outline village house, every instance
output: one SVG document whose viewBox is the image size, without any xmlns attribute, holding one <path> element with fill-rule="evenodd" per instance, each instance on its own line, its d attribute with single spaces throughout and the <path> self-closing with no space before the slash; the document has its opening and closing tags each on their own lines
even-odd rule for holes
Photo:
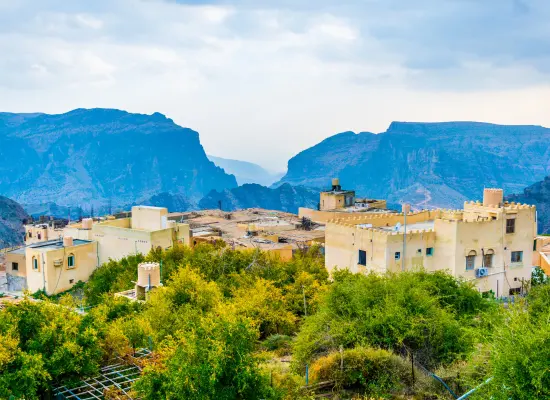
<svg viewBox="0 0 550 400">
<path fill-rule="evenodd" d="M 354 190 L 343 190 L 338 179 L 333 178 L 331 189 L 320 193 L 319 210 L 307 208 L 299 208 L 299 217 L 307 218 L 317 223 L 325 223 L 329 220 L 337 218 L 343 218 L 355 216 L 357 214 L 361 215 L 365 213 L 382 212 L 389 212 L 392 210 L 387 210 L 387 205 L 386 200 L 382 200 L 362 198 L 357 198 Z"/>
<path fill-rule="evenodd" d="M 330 221 L 326 226 L 325 263 L 329 272 L 344 268 L 356 273 L 375 273 L 396 272 L 423 269 L 430 271 L 445 270 L 455 276 L 473 282 L 481 292 L 493 292 L 497 297 L 521 292 L 531 278 L 533 254 L 533 240 L 536 235 L 536 212 L 534 206 L 509 203 L 504 203 L 502 189 L 485 189 L 482 202 L 465 202 L 463 210 L 448 210 L 438 209 L 407 213 L 367 213 L 346 218 L 340 217 Z"/>
</svg>

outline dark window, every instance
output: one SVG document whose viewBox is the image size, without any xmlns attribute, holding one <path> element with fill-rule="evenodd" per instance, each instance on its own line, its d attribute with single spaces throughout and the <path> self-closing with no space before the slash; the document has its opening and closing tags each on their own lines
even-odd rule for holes
<svg viewBox="0 0 550 400">
<path fill-rule="evenodd" d="M 69 282 L 70 284 L 74 284 L 74 279 L 70 279 Z"/>
<path fill-rule="evenodd" d="M 521 290 L 521 288 L 510 288 L 509 291 L 509 295 L 511 295 L 520 294 Z"/>
<path fill-rule="evenodd" d="M 33 268 L 34 270 L 38 270 L 39 269 L 38 266 L 38 260 L 37 258 L 33 258 L 32 260 Z"/>
<path fill-rule="evenodd" d="M 536 251 L 537 249 L 537 241 L 535 238 L 533 246 L 533 251 Z"/>
<path fill-rule="evenodd" d="M 511 262 L 514 263 L 518 263 L 522 262 L 523 256 L 523 252 L 521 251 L 512 251 L 511 256 Z"/>
<path fill-rule="evenodd" d="M 28 233 L 28 237 L 31 238 L 32 238 L 32 231 L 29 231 Z"/>
<path fill-rule="evenodd" d="M 433 256 L 433 248 L 426 248 L 426 255 L 429 256 Z"/>
<path fill-rule="evenodd" d="M 515 232 L 515 219 L 507 219 L 506 222 L 506 232 L 507 234 L 511 234 Z"/>
<path fill-rule="evenodd" d="M 41 237 L 41 233 L 39 231 L 37 234 L 37 237 L 40 241 Z"/>
<path fill-rule="evenodd" d="M 466 270 L 473 270 L 475 267 L 475 255 L 470 255 L 466 256 Z"/>
<path fill-rule="evenodd" d="M 69 255 L 67 259 L 67 264 L 68 268 L 74 268 L 75 264 L 75 262 L 74 255 Z"/>
<path fill-rule="evenodd" d="M 418 254 L 421 254 L 422 252 L 421 248 L 420 250 L 419 248 L 417 251 Z"/>
<path fill-rule="evenodd" d="M 394 258 L 396 259 L 394 260 L 398 260 L 402 257 L 401 256 L 400 252 L 395 252 Z"/>
<path fill-rule="evenodd" d="M 358 264 L 361 265 L 366 266 L 367 258 L 367 256 L 366 251 L 362 250 L 359 250 L 358 253 Z"/>
<path fill-rule="evenodd" d="M 18 267 L 18 263 L 16 262 L 12 262 L 12 269 L 13 271 L 17 271 L 19 270 Z"/>
<path fill-rule="evenodd" d="M 483 256 L 484 266 L 484 267 L 489 268 L 491 268 L 493 265 L 493 254 L 486 254 Z"/>
</svg>

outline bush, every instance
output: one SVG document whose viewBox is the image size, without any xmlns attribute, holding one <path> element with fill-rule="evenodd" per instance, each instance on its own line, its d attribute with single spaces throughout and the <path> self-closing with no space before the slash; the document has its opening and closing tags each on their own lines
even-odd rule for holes
<svg viewBox="0 0 550 400">
<path fill-rule="evenodd" d="M 361 347 L 357 347 L 339 352 L 333 352 L 329 355 L 318 358 L 310 367 L 312 382 L 334 381 L 337 388 L 353 388 L 359 387 L 364 389 L 367 394 L 376 394 L 399 393 L 412 387 L 413 382 L 411 366 L 407 361 L 385 350 Z"/>
<path fill-rule="evenodd" d="M 286 335 L 275 334 L 270 336 L 263 342 L 263 346 L 266 350 L 271 351 L 275 351 L 280 356 L 289 354 L 291 349 L 291 345 L 292 339 L 290 336 Z"/>
</svg>

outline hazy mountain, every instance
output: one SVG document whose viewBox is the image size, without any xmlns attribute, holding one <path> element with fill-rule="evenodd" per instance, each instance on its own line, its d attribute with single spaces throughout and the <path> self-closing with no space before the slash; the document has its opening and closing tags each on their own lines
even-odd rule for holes
<svg viewBox="0 0 550 400">
<path fill-rule="evenodd" d="M 14 201 L 0 195 L 0 248 L 9 247 L 16 245 L 22 244 L 24 240 L 24 229 L 23 225 L 29 217 L 22 207 Z"/>
<path fill-rule="evenodd" d="M 288 172 L 274 187 L 284 183 L 314 187 L 328 187 L 331 177 L 339 177 L 343 187 L 357 190 L 358 195 L 388 199 L 392 204 L 407 200 L 419 208 L 433 206 L 460 207 L 466 199 L 481 199 L 483 187 L 502 187 L 508 193 L 515 193 L 550 173 L 550 129 L 537 126 L 507 126 L 473 122 L 417 123 L 393 122 L 386 132 L 380 134 L 344 132 L 331 137 L 293 157 L 288 163 Z"/>
<path fill-rule="evenodd" d="M 180 127 L 160 113 L 145 115 L 110 109 L 78 109 L 61 115 L 0 113 L 0 192 L 9 196 L 24 204 L 41 204 L 53 202 L 59 205 L 82 206 L 87 209 L 91 204 L 106 205 L 111 200 L 113 205 L 123 205 L 164 192 L 183 193 L 190 198 L 198 199 L 213 189 L 221 190 L 238 186 L 235 177 L 227 174 L 208 160 L 199 139 L 198 133 L 190 129 Z"/>
<path fill-rule="evenodd" d="M 279 180 L 284 174 L 282 173 L 273 173 L 256 164 L 250 162 L 228 159 L 223 158 L 210 155 L 207 155 L 210 161 L 214 162 L 218 166 L 224 169 L 226 172 L 235 176 L 239 185 L 242 185 L 248 183 L 256 183 L 261 185 L 268 186 Z"/>
<path fill-rule="evenodd" d="M 159 207 L 166 207 L 169 212 L 182 212 L 187 211 L 194 210 L 198 209 L 197 203 L 191 200 L 182 194 L 173 194 L 165 192 L 153 196 L 147 199 L 139 201 L 125 207 L 126 210 L 130 210 L 133 205 L 139 205 Z"/>
<path fill-rule="evenodd" d="M 294 213 L 298 213 L 298 207 L 304 207 L 317 208 L 319 200 L 319 191 L 304 187 L 294 187 L 288 184 L 284 184 L 274 190 L 257 184 L 246 184 L 233 189 L 220 192 L 216 191 L 212 191 L 199 202 L 200 209 L 214 209 L 219 207 L 220 200 L 223 211 L 231 211 L 239 209 L 254 208 L 261 208 L 273 210 L 277 210 Z"/>
<path fill-rule="evenodd" d="M 530 186 L 524 189 L 523 193 L 511 195 L 506 197 L 506 200 L 515 202 L 535 205 L 537 209 L 538 225 L 538 232 L 543 233 L 550 234 L 550 176 L 547 176 L 545 179 Z"/>
</svg>

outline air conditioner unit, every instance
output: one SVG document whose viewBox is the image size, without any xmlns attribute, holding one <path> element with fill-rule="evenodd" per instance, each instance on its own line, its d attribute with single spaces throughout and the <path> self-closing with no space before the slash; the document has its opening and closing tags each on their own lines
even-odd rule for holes
<svg viewBox="0 0 550 400">
<path fill-rule="evenodd" d="M 53 265 L 54 263 L 54 267 L 61 267 L 63 263 L 63 260 L 61 259 L 56 259 L 55 261 L 54 259 Z"/>
<path fill-rule="evenodd" d="M 479 278 L 488 276 L 489 273 L 488 268 L 479 268 L 477 269 L 476 270 L 476 277 Z"/>
</svg>

